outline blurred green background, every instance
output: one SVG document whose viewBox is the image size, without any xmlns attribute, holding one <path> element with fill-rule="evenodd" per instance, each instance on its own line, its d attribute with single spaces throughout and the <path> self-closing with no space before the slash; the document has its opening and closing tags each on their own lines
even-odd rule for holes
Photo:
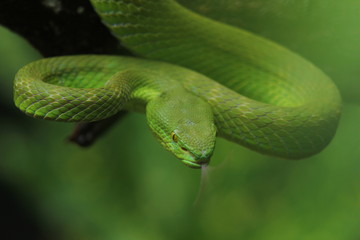
<svg viewBox="0 0 360 240">
<path fill-rule="evenodd" d="M 287 161 L 261 155 L 219 138 L 206 185 L 195 205 L 200 183 L 200 171 L 187 168 L 160 146 L 152 136 L 146 124 L 145 116 L 133 113 L 127 117 L 91 148 L 85 150 L 64 141 L 72 130 L 73 125 L 31 119 L 15 109 L 12 100 L 12 81 L 15 73 L 22 65 L 42 57 L 20 37 L 0 27 L 0 103 L 3 110 L 0 120 L 0 180 L 20 205 L 20 216 L 27 213 L 29 223 L 40 232 L 37 239 L 76 239 L 101 240 L 124 239 L 128 240 L 195 239 L 236 239 L 257 240 L 264 239 L 321 240 L 360 240 L 360 126 L 360 29 L 360 2 L 356 0 L 194 0 L 180 0 L 181 3 L 203 14 L 244 28 L 273 40 L 297 52 L 317 65 L 331 77 L 339 87 L 344 101 L 343 114 L 336 136 L 330 145 L 318 155 L 301 161 Z M 14 220 L 14 225 L 21 233 L 22 227 Z"/>
</svg>

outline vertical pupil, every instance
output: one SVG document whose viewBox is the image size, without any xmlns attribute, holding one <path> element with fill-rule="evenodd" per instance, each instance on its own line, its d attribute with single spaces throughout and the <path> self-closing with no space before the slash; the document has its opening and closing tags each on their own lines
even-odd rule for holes
<svg viewBox="0 0 360 240">
<path fill-rule="evenodd" d="M 174 142 L 177 142 L 178 140 L 178 138 L 176 134 L 174 133 L 172 133 L 172 138 Z"/>
</svg>

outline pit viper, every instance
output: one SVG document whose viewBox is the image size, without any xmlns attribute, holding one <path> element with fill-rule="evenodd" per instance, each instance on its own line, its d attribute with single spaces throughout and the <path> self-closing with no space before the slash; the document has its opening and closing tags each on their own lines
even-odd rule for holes
<svg viewBox="0 0 360 240">
<path fill-rule="evenodd" d="M 341 97 L 335 85 L 325 73 L 304 58 L 280 45 L 250 32 L 203 17 L 185 8 L 173 0 L 91 0 L 92 5 L 104 23 L 116 38 L 133 53 L 135 57 L 96 55 L 65 56 L 42 59 L 28 64 L 19 70 L 15 77 L 14 86 L 14 103 L 20 110 L 33 117 L 68 122 L 92 122 L 107 118 L 123 110 L 137 111 L 145 113 L 149 127 L 161 144 L 189 167 L 198 168 L 208 164 L 214 150 L 216 137 L 222 137 L 263 154 L 289 159 L 300 159 L 316 154 L 326 147 L 335 134 L 341 112 Z"/>
</svg>

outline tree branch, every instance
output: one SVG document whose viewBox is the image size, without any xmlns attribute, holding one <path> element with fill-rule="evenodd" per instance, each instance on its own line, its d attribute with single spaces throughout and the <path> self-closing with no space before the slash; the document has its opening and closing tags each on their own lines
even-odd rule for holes
<svg viewBox="0 0 360 240">
<path fill-rule="evenodd" d="M 113 54 L 117 52 L 122 55 L 132 55 L 123 47 L 119 46 L 118 42 L 101 22 L 88 0 L 34 0 L 30 1 L 16 0 L 0 0 L 0 24 L 21 35 L 45 57 L 75 54 Z"/>
</svg>

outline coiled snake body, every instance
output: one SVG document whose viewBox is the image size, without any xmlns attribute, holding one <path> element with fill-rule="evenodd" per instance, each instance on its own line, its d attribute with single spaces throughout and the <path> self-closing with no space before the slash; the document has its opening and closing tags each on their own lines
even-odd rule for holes
<svg viewBox="0 0 360 240">
<path fill-rule="evenodd" d="M 187 10 L 172 0 L 91 0 L 93 6 L 104 22 L 121 43 L 142 59 L 129 57 L 94 55 L 70 56 L 44 59 L 28 64 L 17 72 L 14 87 L 14 97 L 16 106 L 32 117 L 62 121 L 97 121 L 111 116 L 123 109 L 142 111 L 146 113 L 148 123 L 154 134 L 164 146 L 187 165 L 196 168 L 208 163 L 213 152 L 216 136 L 223 137 L 261 153 L 291 159 L 297 159 L 310 156 L 319 152 L 329 143 L 335 133 L 340 115 L 341 102 L 339 93 L 336 87 L 326 75 L 312 64 L 294 53 L 279 45 L 243 30 L 210 20 Z"/>
</svg>

